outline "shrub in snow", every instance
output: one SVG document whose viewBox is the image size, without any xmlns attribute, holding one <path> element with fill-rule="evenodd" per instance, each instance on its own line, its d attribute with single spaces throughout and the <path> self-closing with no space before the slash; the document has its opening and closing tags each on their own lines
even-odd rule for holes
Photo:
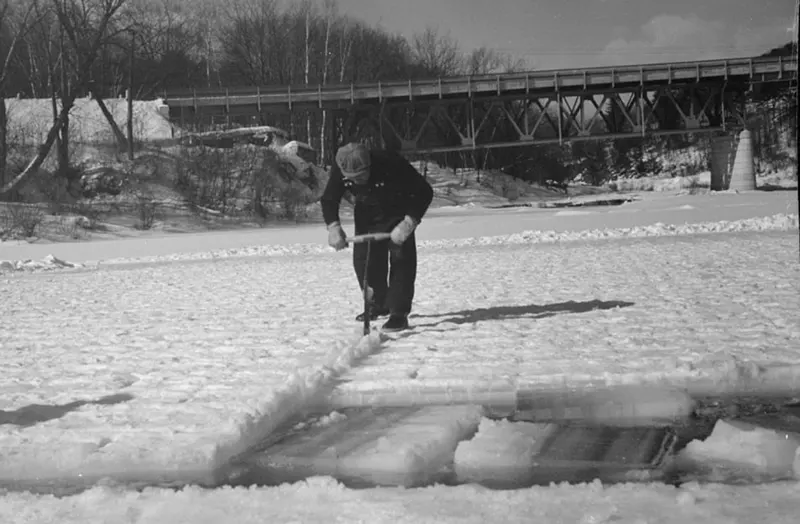
<svg viewBox="0 0 800 524">
<path fill-rule="evenodd" d="M 7 204 L 3 207 L 0 207 L 0 239 L 15 238 L 30 238 L 36 236 L 44 219 L 44 213 L 37 205 L 25 204 Z"/>
<path fill-rule="evenodd" d="M 229 148 L 218 148 L 203 146 L 185 147 L 180 150 L 175 184 L 190 204 L 226 214 L 233 213 L 251 212 L 261 217 L 276 216 L 291 219 L 301 218 L 308 213 L 308 207 L 319 199 L 323 186 L 318 176 L 318 171 L 298 157 L 288 156 L 271 147 L 242 145 Z"/>
<path fill-rule="evenodd" d="M 124 175 L 109 168 L 102 168 L 84 174 L 80 180 L 83 196 L 87 198 L 92 198 L 102 194 L 115 196 L 121 194 L 125 182 Z"/>
</svg>

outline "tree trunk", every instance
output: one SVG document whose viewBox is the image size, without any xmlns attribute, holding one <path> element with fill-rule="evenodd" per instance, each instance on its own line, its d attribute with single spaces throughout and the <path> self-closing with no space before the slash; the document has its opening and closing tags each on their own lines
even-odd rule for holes
<svg viewBox="0 0 800 524">
<path fill-rule="evenodd" d="M 212 51 L 211 48 L 210 35 L 210 31 L 208 31 L 206 36 L 207 40 L 205 48 L 206 54 L 205 63 L 207 87 L 211 88 L 211 55 Z"/>
<path fill-rule="evenodd" d="M 36 61 L 32 52 L 29 46 L 28 51 L 29 64 L 31 69 L 30 79 L 29 79 L 31 91 L 31 96 L 34 98 L 38 98 L 37 80 L 39 76 L 39 72 L 37 66 Z"/>
<path fill-rule="evenodd" d="M 12 60 L 16 55 L 19 42 L 24 38 L 28 31 L 28 19 L 34 9 L 34 4 L 29 4 L 27 12 L 24 14 L 17 31 L 16 31 L 3 59 L 2 66 L 0 69 L 0 188 L 5 182 L 6 178 L 8 151 L 8 121 L 7 108 L 5 104 L 6 91 L 7 87 L 7 76 Z M 4 21 L 5 18 L 8 13 L 8 3 L 6 2 L 0 16 L 0 22 Z"/>
<path fill-rule="evenodd" d="M 99 107 L 102 113 L 108 122 L 117 141 L 121 151 L 125 151 L 129 145 L 128 139 L 123 133 L 116 122 L 112 114 L 107 107 L 99 93 L 93 92 L 92 95 Z"/>
<path fill-rule="evenodd" d="M 58 120 L 59 116 L 59 111 L 57 95 L 55 87 L 54 71 L 51 68 L 50 75 L 50 94 L 53 119 L 53 125 L 57 125 Z M 61 136 L 57 137 L 57 142 L 60 142 L 60 137 Z"/>
<path fill-rule="evenodd" d="M 0 100 L 0 188 L 4 185 L 6 180 L 8 143 L 7 134 L 7 114 L 4 93 L 0 92 L 1 99 Z"/>
<path fill-rule="evenodd" d="M 333 18 L 333 7 L 329 6 L 326 15 L 326 23 L 324 45 L 324 53 L 322 77 L 322 86 L 327 84 L 328 71 L 330 67 L 330 41 Z M 318 163 L 325 166 L 327 150 L 326 143 L 327 135 L 327 123 L 328 111 L 323 108 L 321 116 L 320 137 L 320 154 Z"/>
<path fill-rule="evenodd" d="M 310 71 L 311 49 L 311 4 L 305 4 L 305 47 L 304 82 L 307 88 L 310 84 Z M 311 113 L 307 111 L 306 118 L 306 140 L 311 147 L 312 144 L 312 126 Z"/>
<path fill-rule="evenodd" d="M 63 107 L 59 113 L 59 117 L 55 124 L 51 127 L 45 141 L 39 148 L 36 155 L 28 164 L 22 172 L 0 188 L 0 197 L 10 192 L 30 175 L 38 170 L 49 153 L 59 134 L 64 122 L 67 121 L 67 116 L 72 106 L 73 101 L 68 99 L 69 104 Z"/>
<path fill-rule="evenodd" d="M 52 58 L 52 53 L 49 49 L 47 56 L 48 60 L 48 80 L 49 84 L 53 121 L 53 126 L 59 126 L 59 115 L 58 98 L 56 86 L 55 71 L 55 65 Z M 59 152 L 61 149 L 61 144 L 60 127 L 59 132 L 56 137 L 56 147 Z"/>
<path fill-rule="evenodd" d="M 69 132 L 69 113 L 64 113 L 62 109 L 63 118 L 60 119 L 60 138 L 58 150 L 59 175 L 63 176 L 67 176 L 69 169 L 69 143 L 70 139 Z M 60 77 L 61 85 L 60 87 L 62 108 L 67 107 L 67 99 L 70 95 L 67 77 L 64 43 L 64 34 L 62 29 L 60 37 L 61 59 Z"/>
<path fill-rule="evenodd" d="M 128 131 L 127 142 L 128 156 L 130 161 L 134 161 L 134 148 L 133 115 L 133 83 L 134 71 L 135 49 L 135 32 L 131 32 L 131 47 L 129 53 L 128 89 L 126 94 L 127 102 L 127 133 Z"/>
</svg>

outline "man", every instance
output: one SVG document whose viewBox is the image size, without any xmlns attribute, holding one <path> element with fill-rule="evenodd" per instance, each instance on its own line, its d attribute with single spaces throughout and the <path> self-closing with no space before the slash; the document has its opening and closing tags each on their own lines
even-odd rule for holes
<svg viewBox="0 0 800 524">
<path fill-rule="evenodd" d="M 387 322 L 383 326 L 384 331 L 400 331 L 408 328 L 408 318 L 414 297 L 417 262 L 415 231 L 429 207 L 433 197 L 433 189 L 405 158 L 392 151 L 370 151 L 363 144 L 349 143 L 339 149 L 321 200 L 323 216 L 329 235 L 329 245 L 338 251 L 347 247 L 347 237 L 340 224 L 339 209 L 342 197 L 348 192 L 354 197 L 355 234 L 391 233 L 391 240 L 372 242 L 370 258 L 367 262 L 367 245 L 363 243 L 353 244 L 353 261 L 355 272 L 363 292 L 364 273 L 366 264 L 368 286 L 372 289 L 370 321 L 389 314 Z M 363 313 L 355 319 L 363 321 Z"/>
</svg>

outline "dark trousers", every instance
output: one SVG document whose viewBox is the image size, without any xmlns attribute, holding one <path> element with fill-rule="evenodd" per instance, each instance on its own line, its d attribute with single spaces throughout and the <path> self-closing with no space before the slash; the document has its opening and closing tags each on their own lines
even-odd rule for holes
<svg viewBox="0 0 800 524">
<path fill-rule="evenodd" d="M 389 240 L 371 243 L 368 269 L 365 265 L 367 261 L 367 243 L 358 243 L 353 245 L 353 262 L 356 275 L 363 293 L 364 272 L 366 268 L 368 275 L 368 283 L 374 292 L 373 299 L 373 307 L 387 307 L 391 314 L 404 315 L 410 314 L 415 291 L 415 282 L 417 270 L 417 257 L 415 236 L 413 233 L 402 245 L 398 246 Z"/>
</svg>

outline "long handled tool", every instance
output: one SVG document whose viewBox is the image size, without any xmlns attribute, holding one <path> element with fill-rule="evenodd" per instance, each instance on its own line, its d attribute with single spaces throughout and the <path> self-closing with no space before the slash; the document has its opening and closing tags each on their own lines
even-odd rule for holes
<svg viewBox="0 0 800 524">
<path fill-rule="evenodd" d="M 372 242 L 387 240 L 392 236 L 388 233 L 374 233 L 370 234 L 358 235 L 348 239 L 348 243 L 367 243 L 364 274 L 363 281 L 364 314 L 363 327 L 363 335 L 369 335 L 370 331 L 370 303 L 371 299 L 370 294 L 370 289 L 368 281 L 370 255 Z"/>
</svg>

